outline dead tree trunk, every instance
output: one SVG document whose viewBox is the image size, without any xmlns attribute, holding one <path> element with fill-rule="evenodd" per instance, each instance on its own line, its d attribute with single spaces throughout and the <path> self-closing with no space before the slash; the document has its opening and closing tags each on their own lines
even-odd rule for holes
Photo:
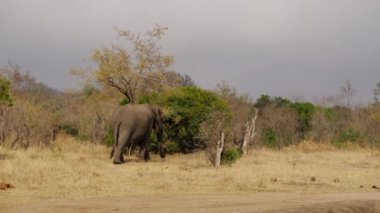
<svg viewBox="0 0 380 213">
<path fill-rule="evenodd" d="M 252 118 L 252 120 L 247 122 L 244 137 L 244 139 L 241 145 L 241 148 L 243 152 L 243 154 L 247 154 L 248 150 L 248 143 L 255 137 L 256 133 L 255 126 L 256 128 L 256 121 L 258 114 L 258 109 L 255 110 L 255 114 Z"/>
<path fill-rule="evenodd" d="M 216 149 L 215 164 L 213 164 L 217 167 L 219 167 L 221 162 L 221 156 L 224 146 L 224 132 L 221 132 L 221 137 L 217 144 Z"/>
</svg>

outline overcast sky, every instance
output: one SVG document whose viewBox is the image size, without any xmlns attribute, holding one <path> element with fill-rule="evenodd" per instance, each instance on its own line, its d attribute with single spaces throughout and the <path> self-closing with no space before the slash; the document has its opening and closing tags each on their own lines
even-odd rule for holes
<svg viewBox="0 0 380 213">
<path fill-rule="evenodd" d="M 241 92 L 248 93 L 254 98 L 264 93 L 269 95 L 303 99 L 313 101 L 329 96 L 338 95 L 341 87 L 346 80 L 350 81 L 356 91 L 354 98 L 357 103 L 367 103 L 373 99 L 373 90 L 380 79 L 380 1 L 376 0 L 206 0 L 179 1 L 175 0 L 66 0 L 62 1 L 40 0 L 1 0 L 0 5 L 0 67 L 6 66 L 9 60 L 20 65 L 41 81 L 57 89 L 78 88 L 77 80 L 69 74 L 69 69 L 89 66 L 88 57 L 94 49 L 108 47 L 113 43 L 119 42 L 114 26 L 139 32 L 150 30 L 157 23 L 169 28 L 161 44 L 164 53 L 176 56 L 176 62 L 173 69 L 181 73 L 187 73 L 201 86 L 208 89 L 214 89 L 217 83 L 224 81 L 235 87 Z"/>
</svg>

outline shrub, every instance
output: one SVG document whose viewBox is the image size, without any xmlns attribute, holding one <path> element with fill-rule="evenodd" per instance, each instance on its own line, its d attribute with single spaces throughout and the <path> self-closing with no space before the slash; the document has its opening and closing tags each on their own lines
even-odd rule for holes
<svg viewBox="0 0 380 213">
<path fill-rule="evenodd" d="M 299 124 L 298 130 L 301 137 L 304 138 L 307 132 L 311 130 L 312 128 L 312 122 L 313 114 L 315 111 L 315 107 L 313 104 L 309 103 L 304 103 L 298 102 L 296 103 L 291 104 L 291 107 L 295 109 L 297 111 L 299 123 L 298 126 Z"/>
<path fill-rule="evenodd" d="M 277 138 L 276 134 L 272 128 L 265 128 L 263 132 L 263 142 L 265 146 L 273 149 L 277 147 Z"/>
<path fill-rule="evenodd" d="M 343 131 L 340 135 L 340 136 L 338 140 L 342 142 L 356 142 L 360 139 L 361 135 L 360 137 L 360 132 L 352 128 L 347 129 L 349 130 Z"/>
<path fill-rule="evenodd" d="M 356 143 L 360 141 L 361 135 L 359 131 L 355 129 L 351 128 L 350 128 L 343 131 L 332 141 L 333 146 L 334 145 L 340 147 L 345 145 L 350 142 L 352 143 Z"/>
<path fill-rule="evenodd" d="M 11 106 L 13 105 L 13 101 L 10 95 L 10 81 L 6 79 L 1 76 L 0 77 L 0 106 L 3 105 Z"/>
<path fill-rule="evenodd" d="M 263 145 L 272 148 L 276 148 L 280 149 L 285 146 L 298 143 L 299 141 L 299 118 L 298 114 L 296 110 L 290 107 L 286 106 L 279 106 L 275 104 L 269 104 L 261 109 L 259 116 L 260 116 L 257 123 L 257 132 L 258 138 Z"/>
<path fill-rule="evenodd" d="M 261 109 L 265 107 L 265 106 L 272 105 L 279 106 L 277 107 L 284 106 L 290 106 L 291 104 L 291 103 L 288 99 L 280 97 L 271 97 L 268 95 L 266 95 L 262 94 L 257 100 L 254 106 L 257 108 Z"/>
<path fill-rule="evenodd" d="M 126 105 L 129 103 L 128 99 L 124 98 L 119 102 L 120 107 L 121 106 Z"/>
<path fill-rule="evenodd" d="M 75 127 L 69 124 L 64 124 L 60 126 L 59 125 L 59 130 L 60 130 L 69 135 L 76 137 L 79 135 L 79 131 L 78 128 Z"/>
<path fill-rule="evenodd" d="M 313 104 L 306 102 L 299 102 L 293 103 L 287 99 L 280 97 L 271 97 L 267 95 L 262 95 L 256 102 L 255 106 L 259 109 L 259 117 L 257 126 L 259 139 L 262 144 L 270 148 L 278 148 L 280 149 L 284 146 L 298 143 L 300 139 L 304 139 L 312 129 L 313 115 L 315 111 L 315 107 Z"/>
<path fill-rule="evenodd" d="M 111 146 L 115 143 L 114 132 L 112 127 L 108 126 L 107 129 L 106 133 L 103 140 L 104 142 L 107 146 Z"/>
<path fill-rule="evenodd" d="M 179 144 L 171 141 L 168 141 L 164 144 L 166 145 L 166 149 L 168 154 L 172 154 L 180 151 L 180 147 L 177 145 Z"/>
<path fill-rule="evenodd" d="M 140 97 L 139 103 L 147 103 L 156 104 L 164 108 L 164 130 L 169 140 L 177 144 L 180 150 L 185 153 L 194 151 L 196 149 L 201 148 L 205 148 L 205 143 L 203 140 L 197 139 L 201 123 L 207 120 L 209 116 L 212 112 L 219 112 L 224 113 L 228 117 L 230 112 L 226 103 L 219 97 L 215 93 L 195 87 L 177 87 L 176 89 L 169 90 L 159 96 L 155 93 L 146 94 Z"/>
<path fill-rule="evenodd" d="M 224 150 L 223 150 L 221 158 L 222 164 L 227 165 L 231 165 L 237 161 L 242 155 L 242 150 L 240 148 L 232 147 L 233 148 L 228 148 Z"/>
</svg>

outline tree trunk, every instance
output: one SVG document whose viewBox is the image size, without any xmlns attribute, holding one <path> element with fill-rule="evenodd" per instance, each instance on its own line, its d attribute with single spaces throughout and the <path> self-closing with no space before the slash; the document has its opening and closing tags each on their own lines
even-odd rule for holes
<svg viewBox="0 0 380 213">
<path fill-rule="evenodd" d="M 258 109 L 255 110 L 255 114 L 252 118 L 252 120 L 247 122 L 246 127 L 243 143 L 242 142 L 241 148 L 243 152 L 243 154 L 247 154 L 248 150 L 248 145 L 249 141 L 250 141 L 254 138 L 256 134 L 255 127 L 256 121 L 258 114 Z"/>
<path fill-rule="evenodd" d="M 221 132 L 221 139 L 218 141 L 216 149 L 215 164 L 216 167 L 219 167 L 221 162 L 221 156 L 224 146 L 224 132 Z"/>
</svg>

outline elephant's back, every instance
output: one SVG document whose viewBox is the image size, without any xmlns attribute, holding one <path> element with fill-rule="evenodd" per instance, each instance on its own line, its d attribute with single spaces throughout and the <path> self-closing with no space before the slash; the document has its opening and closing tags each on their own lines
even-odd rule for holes
<svg viewBox="0 0 380 213">
<path fill-rule="evenodd" d="M 150 118 L 152 113 L 150 109 L 149 111 L 148 105 L 144 104 L 140 105 L 136 104 L 129 104 L 122 106 L 118 107 L 113 115 L 113 125 L 118 125 L 122 122 L 122 125 L 135 125 L 139 123 L 144 123 L 148 122 L 149 118 Z"/>
</svg>

